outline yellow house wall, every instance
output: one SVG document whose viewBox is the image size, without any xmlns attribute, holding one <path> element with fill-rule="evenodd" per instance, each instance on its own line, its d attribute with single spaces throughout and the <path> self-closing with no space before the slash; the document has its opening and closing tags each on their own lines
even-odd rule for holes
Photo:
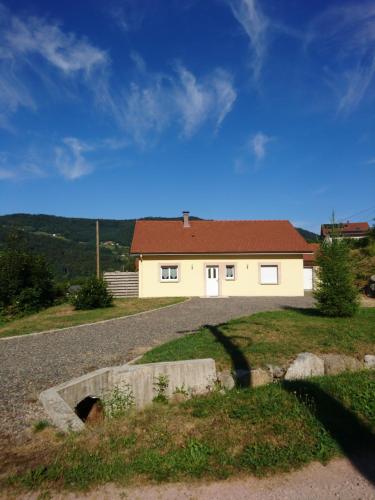
<svg viewBox="0 0 375 500">
<path fill-rule="evenodd" d="M 205 265 L 219 265 L 219 295 L 224 296 L 304 296 L 303 269 L 303 260 L 302 255 L 295 255 L 291 256 L 283 255 L 231 256 L 208 256 L 144 256 L 139 263 L 139 297 L 189 296 L 206 296 L 205 275 Z M 259 264 L 279 264 L 279 285 L 261 285 L 259 277 Z M 179 282 L 160 282 L 160 266 L 167 264 L 179 265 Z M 225 264 L 235 264 L 235 280 L 231 281 L 225 279 Z"/>
</svg>

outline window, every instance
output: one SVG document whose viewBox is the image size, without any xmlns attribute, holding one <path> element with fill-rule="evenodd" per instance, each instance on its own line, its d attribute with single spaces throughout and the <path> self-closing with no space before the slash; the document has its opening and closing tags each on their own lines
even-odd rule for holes
<svg viewBox="0 0 375 500">
<path fill-rule="evenodd" d="M 233 265 L 226 265 L 226 280 L 234 280 L 235 278 L 235 266 Z"/>
<path fill-rule="evenodd" d="M 160 271 L 161 282 L 162 281 L 178 281 L 178 266 L 176 265 L 170 265 L 166 266 L 161 266 Z"/>
<path fill-rule="evenodd" d="M 278 269 L 278 265 L 261 265 L 260 268 L 260 283 L 263 284 L 278 284 L 279 282 Z"/>
</svg>

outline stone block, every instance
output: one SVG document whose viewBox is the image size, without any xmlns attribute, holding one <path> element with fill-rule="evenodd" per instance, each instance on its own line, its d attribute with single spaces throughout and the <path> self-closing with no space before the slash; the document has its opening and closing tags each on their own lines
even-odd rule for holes
<svg viewBox="0 0 375 500">
<path fill-rule="evenodd" d="M 315 376 L 319 376 L 324 375 L 324 360 L 312 353 L 308 353 L 307 352 L 298 354 L 297 358 L 292 362 L 287 371 L 285 375 L 285 380 L 295 380 L 302 379 Z"/>
<path fill-rule="evenodd" d="M 324 373 L 327 375 L 335 375 L 347 371 L 356 371 L 362 369 L 363 365 L 360 361 L 355 358 L 346 355 L 336 354 L 322 354 L 321 357 L 324 361 Z"/>
<path fill-rule="evenodd" d="M 272 378 L 271 374 L 268 370 L 264 370 L 264 369 L 259 368 L 257 369 L 252 369 L 250 373 L 250 383 L 251 387 L 256 387 L 264 385 L 266 385 L 272 382 Z"/>
<path fill-rule="evenodd" d="M 364 359 L 365 367 L 374 369 L 375 367 L 375 355 L 372 355 L 368 354 L 364 356 Z"/>
</svg>

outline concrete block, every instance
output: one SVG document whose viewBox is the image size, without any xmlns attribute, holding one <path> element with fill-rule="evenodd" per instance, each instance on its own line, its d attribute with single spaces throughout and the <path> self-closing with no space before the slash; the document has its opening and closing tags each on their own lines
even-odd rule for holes
<svg viewBox="0 0 375 500">
<path fill-rule="evenodd" d="M 324 361 L 320 358 L 314 354 L 305 352 L 299 354 L 289 367 L 285 375 L 285 380 L 290 380 L 303 379 L 308 377 L 324 375 Z"/>
<path fill-rule="evenodd" d="M 368 354 L 364 356 L 364 362 L 366 367 L 369 368 L 375 368 L 375 355 L 372 355 Z"/>
<path fill-rule="evenodd" d="M 362 369 L 364 366 L 360 361 L 355 358 L 346 355 L 336 354 L 323 354 L 320 356 L 324 361 L 324 371 L 326 375 L 335 375 L 347 371 L 354 371 Z"/>
<path fill-rule="evenodd" d="M 217 379 L 215 363 L 213 359 L 199 359 L 191 360 L 138 365 L 125 365 L 97 370 L 42 392 L 39 398 L 53 424 L 64 431 L 78 431 L 84 429 L 84 424 L 74 412 L 76 405 L 88 396 L 102 398 L 112 391 L 115 386 L 129 388 L 133 394 L 136 407 L 139 409 L 151 403 L 156 394 L 155 383 L 160 375 L 165 375 L 168 379 L 168 386 L 165 393 L 169 397 L 175 393 L 176 389 L 183 389 L 191 394 L 201 394 L 207 392 Z"/>
</svg>

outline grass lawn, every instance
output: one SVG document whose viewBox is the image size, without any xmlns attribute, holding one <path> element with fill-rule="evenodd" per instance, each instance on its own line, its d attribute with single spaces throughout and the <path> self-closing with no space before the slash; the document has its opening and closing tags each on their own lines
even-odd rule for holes
<svg viewBox="0 0 375 500">
<path fill-rule="evenodd" d="M 122 299 L 115 299 L 113 307 L 91 310 L 81 311 L 75 311 L 73 307 L 69 304 L 64 304 L 48 308 L 38 313 L 21 318 L 6 322 L 0 322 L 0 337 L 29 334 L 30 333 L 73 326 L 100 321 L 133 314 L 177 303 L 186 299 L 180 298 L 156 298 L 150 299 L 128 298 Z"/>
<path fill-rule="evenodd" d="M 316 353 L 343 353 L 363 359 L 364 354 L 375 354 L 375 308 L 362 308 L 354 318 L 328 318 L 320 316 L 315 309 L 298 309 L 259 313 L 231 321 L 217 327 L 207 326 L 192 334 L 164 344 L 146 353 L 138 363 L 143 363 L 202 358 L 214 358 L 219 369 L 232 367 L 232 359 L 239 350 L 247 359 L 250 367 L 260 367 L 268 363 L 283 364 L 293 359 L 298 353 L 306 351 Z"/>
<path fill-rule="evenodd" d="M 366 371 L 265 386 L 254 389 L 235 389 L 224 393 L 216 392 L 180 403 L 154 404 L 143 411 L 107 421 L 99 426 L 86 429 L 82 433 L 62 436 L 49 427 L 34 435 L 35 439 L 21 448 L 3 449 L 1 461 L 4 465 L 3 486 L 7 485 L 13 489 L 37 489 L 42 493 L 49 489 L 86 489 L 108 482 L 117 482 L 123 484 L 144 484 L 148 481 L 173 481 L 199 479 L 221 479 L 247 472 L 259 476 L 298 468 L 313 460 L 325 462 L 336 455 L 345 454 L 352 459 L 358 449 L 365 445 L 370 449 L 374 442 L 375 412 L 375 371 Z"/>
</svg>

